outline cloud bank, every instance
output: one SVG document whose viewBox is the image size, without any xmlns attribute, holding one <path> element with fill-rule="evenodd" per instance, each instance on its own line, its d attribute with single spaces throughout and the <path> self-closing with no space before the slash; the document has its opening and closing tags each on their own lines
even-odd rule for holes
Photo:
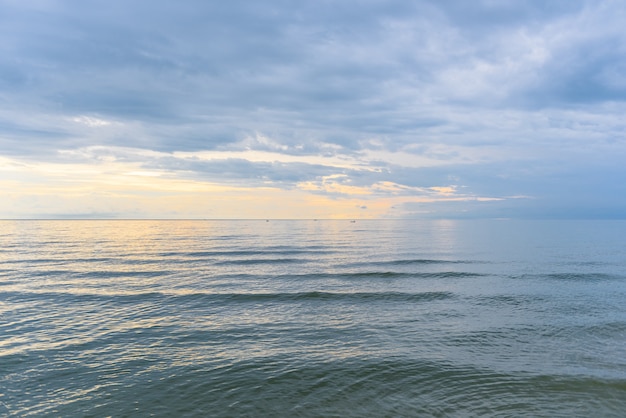
<svg viewBox="0 0 626 418">
<path fill-rule="evenodd" d="M 199 217 L 203 218 L 350 217 L 486 217 L 617 218 L 626 216 L 626 121 L 626 31 L 626 5 L 618 1 L 476 1 L 283 1 L 175 2 L 165 1 L 93 2 L 1 0 L 0 11 L 0 189 L 5 198 L 0 207 L 0 217 Z"/>
</svg>

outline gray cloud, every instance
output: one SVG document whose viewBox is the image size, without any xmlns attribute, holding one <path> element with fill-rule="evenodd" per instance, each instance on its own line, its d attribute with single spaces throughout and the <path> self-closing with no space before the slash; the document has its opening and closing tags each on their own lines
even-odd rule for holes
<svg viewBox="0 0 626 418">
<path fill-rule="evenodd" d="M 346 175 L 352 185 L 367 187 L 384 180 L 415 188 L 456 184 L 471 194 L 488 196 L 531 195 L 538 199 L 515 206 L 548 204 L 555 211 L 582 196 L 596 203 L 583 205 L 592 214 L 624 207 L 618 182 L 626 173 L 619 163 L 625 156 L 623 112 L 626 108 L 626 35 L 622 29 L 626 8 L 622 2 L 558 1 L 381 1 L 305 2 L 271 1 L 185 2 L 181 4 L 157 0 L 124 2 L 0 2 L 0 155 L 63 162 L 57 151 L 97 146 L 131 147 L 162 152 L 216 150 L 220 151 L 255 150 L 301 156 L 349 156 L 376 170 L 337 169 L 323 164 L 252 162 L 241 159 L 199 160 L 162 157 L 143 160 L 144 167 L 173 170 L 181 176 L 245 184 L 275 183 L 284 188 L 336 174 Z M 398 152 L 439 162 L 436 168 L 396 161 L 393 156 L 374 161 L 365 156 Z"/>
</svg>

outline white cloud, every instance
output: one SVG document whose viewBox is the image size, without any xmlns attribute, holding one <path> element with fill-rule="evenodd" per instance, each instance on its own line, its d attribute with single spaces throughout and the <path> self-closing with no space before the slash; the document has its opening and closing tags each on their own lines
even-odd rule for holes
<svg viewBox="0 0 626 418">
<path fill-rule="evenodd" d="M 72 121 L 90 127 L 101 127 L 111 125 L 111 122 L 106 120 L 94 117 L 88 116 L 79 116 L 71 118 Z"/>
</svg>

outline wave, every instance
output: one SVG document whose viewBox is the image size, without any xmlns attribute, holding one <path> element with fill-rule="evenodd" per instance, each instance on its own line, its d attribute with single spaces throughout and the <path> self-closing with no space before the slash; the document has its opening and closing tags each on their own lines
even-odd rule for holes
<svg viewBox="0 0 626 418">
<path fill-rule="evenodd" d="M 143 271 L 133 270 L 127 271 L 121 270 L 119 271 L 97 271 L 77 272 L 73 272 L 72 276 L 82 278 L 113 278 L 136 277 L 146 277 L 150 278 L 163 276 L 175 273 L 174 272 L 165 270 L 149 271 L 151 270 Z"/>
<path fill-rule="evenodd" d="M 423 259 L 405 259 L 382 261 L 368 261 L 346 264 L 346 266 L 390 266 L 421 265 L 460 264 L 484 264 L 488 262 L 477 260 L 454 260 L 432 259 Z"/>
<path fill-rule="evenodd" d="M 74 262 L 74 259 L 69 259 L 58 257 L 60 258 L 24 258 L 8 260 L 3 260 L 1 264 L 42 264 L 59 263 Z"/>
<path fill-rule="evenodd" d="M 289 301 L 312 300 L 336 301 L 426 301 L 448 299 L 452 298 L 454 294 L 450 292 L 430 292 L 414 293 L 392 292 L 364 292 L 344 293 L 330 292 L 313 291 L 309 292 L 283 293 L 259 293 L 247 294 L 243 293 L 229 294 L 221 294 L 218 298 L 225 298 L 234 301 Z M 218 295 L 212 295 L 213 298 Z"/>
<path fill-rule="evenodd" d="M 125 292 L 117 290 L 113 292 L 102 289 L 96 292 L 83 288 L 69 288 L 66 290 L 42 290 L 20 291 L 4 291 L 0 292 L 0 297 L 4 300 L 12 302 L 25 301 L 32 301 L 53 302 L 69 306 L 75 302 L 88 302 L 90 301 L 120 303 L 132 303 L 154 299 L 163 299 L 172 296 L 169 294 L 156 291 L 145 292 L 139 291 L 129 291 Z"/>
<path fill-rule="evenodd" d="M 600 273 L 554 273 L 543 276 L 549 279 L 557 280 L 574 281 L 595 281 L 616 280 L 620 280 L 625 278 L 625 276 L 619 275 Z"/>
<path fill-rule="evenodd" d="M 321 291 L 262 293 L 220 293 L 186 292 L 175 293 L 170 291 L 166 292 L 154 291 L 150 292 L 120 293 L 92 293 L 85 291 L 33 291 L 29 292 L 17 291 L 9 291 L 0 293 L 5 300 L 56 300 L 63 303 L 69 303 L 81 300 L 105 300 L 119 302 L 131 302 L 144 301 L 152 299 L 166 299 L 172 302 L 176 300 L 184 305 L 185 301 L 227 302 L 272 302 L 311 301 L 376 301 L 405 302 L 430 301 L 450 299 L 456 296 L 451 292 L 426 292 L 416 293 L 394 292 L 327 292 Z"/>
<path fill-rule="evenodd" d="M 544 296 L 534 295 L 495 295 L 491 296 L 482 296 L 474 298 L 474 303 L 478 305 L 489 306 L 510 306 L 523 307 L 533 303 L 542 303 L 549 302 L 548 298 Z"/>
<path fill-rule="evenodd" d="M 456 271 L 424 272 L 408 272 L 386 271 L 364 271 L 360 272 L 323 272 L 296 274 L 290 274 L 268 275 L 264 277 L 283 280 L 321 280 L 328 279 L 347 280 L 370 279 L 386 279 L 405 278 L 430 279 L 467 278 L 488 276 L 487 274 L 479 273 Z M 225 274 L 215 277 L 222 279 L 258 279 L 260 275 L 246 274 Z"/>
<path fill-rule="evenodd" d="M 298 279 L 345 279 L 343 280 L 378 278 L 384 279 L 397 278 L 418 278 L 427 279 L 466 278 L 487 276 L 486 274 L 460 271 L 421 272 L 377 271 L 364 271 L 360 272 L 354 272 L 332 273 L 323 272 L 317 273 L 281 275 L 277 278 Z"/>
<path fill-rule="evenodd" d="M 397 277 L 420 278 L 430 279 L 435 278 L 465 278 L 486 276 L 485 274 L 479 273 L 456 271 L 425 272 L 406 272 L 384 271 L 379 272 L 373 271 L 369 271 L 365 272 L 341 273 L 325 276 L 327 277 L 342 278 L 346 279 L 376 277 L 387 278 Z"/>
<path fill-rule="evenodd" d="M 626 275 L 603 273 L 583 273 L 563 272 L 561 273 L 533 274 L 527 274 L 519 276 L 515 276 L 512 278 L 527 279 L 545 279 L 559 281 L 582 282 L 594 282 L 605 281 L 622 280 L 626 279 Z"/>
<path fill-rule="evenodd" d="M 278 265 L 283 264 L 300 263 L 304 263 L 308 261 L 304 259 L 288 258 L 275 258 L 271 259 L 234 259 L 222 261 L 217 261 L 212 264 L 219 265 L 246 265 L 267 264 L 271 264 Z"/>
<path fill-rule="evenodd" d="M 195 258 L 218 257 L 234 256 L 235 257 L 249 256 L 278 255 L 289 255 L 312 254 L 331 254 L 335 251 L 312 248 L 303 249 L 283 248 L 269 248 L 271 249 L 257 250 L 224 250 L 202 251 L 172 252 L 164 252 L 157 254 L 162 257 L 184 257 Z"/>
</svg>

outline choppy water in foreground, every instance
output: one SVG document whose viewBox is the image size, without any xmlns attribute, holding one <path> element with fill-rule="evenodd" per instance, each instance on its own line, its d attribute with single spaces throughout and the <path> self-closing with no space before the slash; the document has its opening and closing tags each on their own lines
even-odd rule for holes
<svg viewBox="0 0 626 418">
<path fill-rule="evenodd" d="M 216 416 L 389 417 L 402 416 L 626 416 L 626 222 L 416 221 L 40 221 L 0 221 L 0 416 Z"/>
</svg>

